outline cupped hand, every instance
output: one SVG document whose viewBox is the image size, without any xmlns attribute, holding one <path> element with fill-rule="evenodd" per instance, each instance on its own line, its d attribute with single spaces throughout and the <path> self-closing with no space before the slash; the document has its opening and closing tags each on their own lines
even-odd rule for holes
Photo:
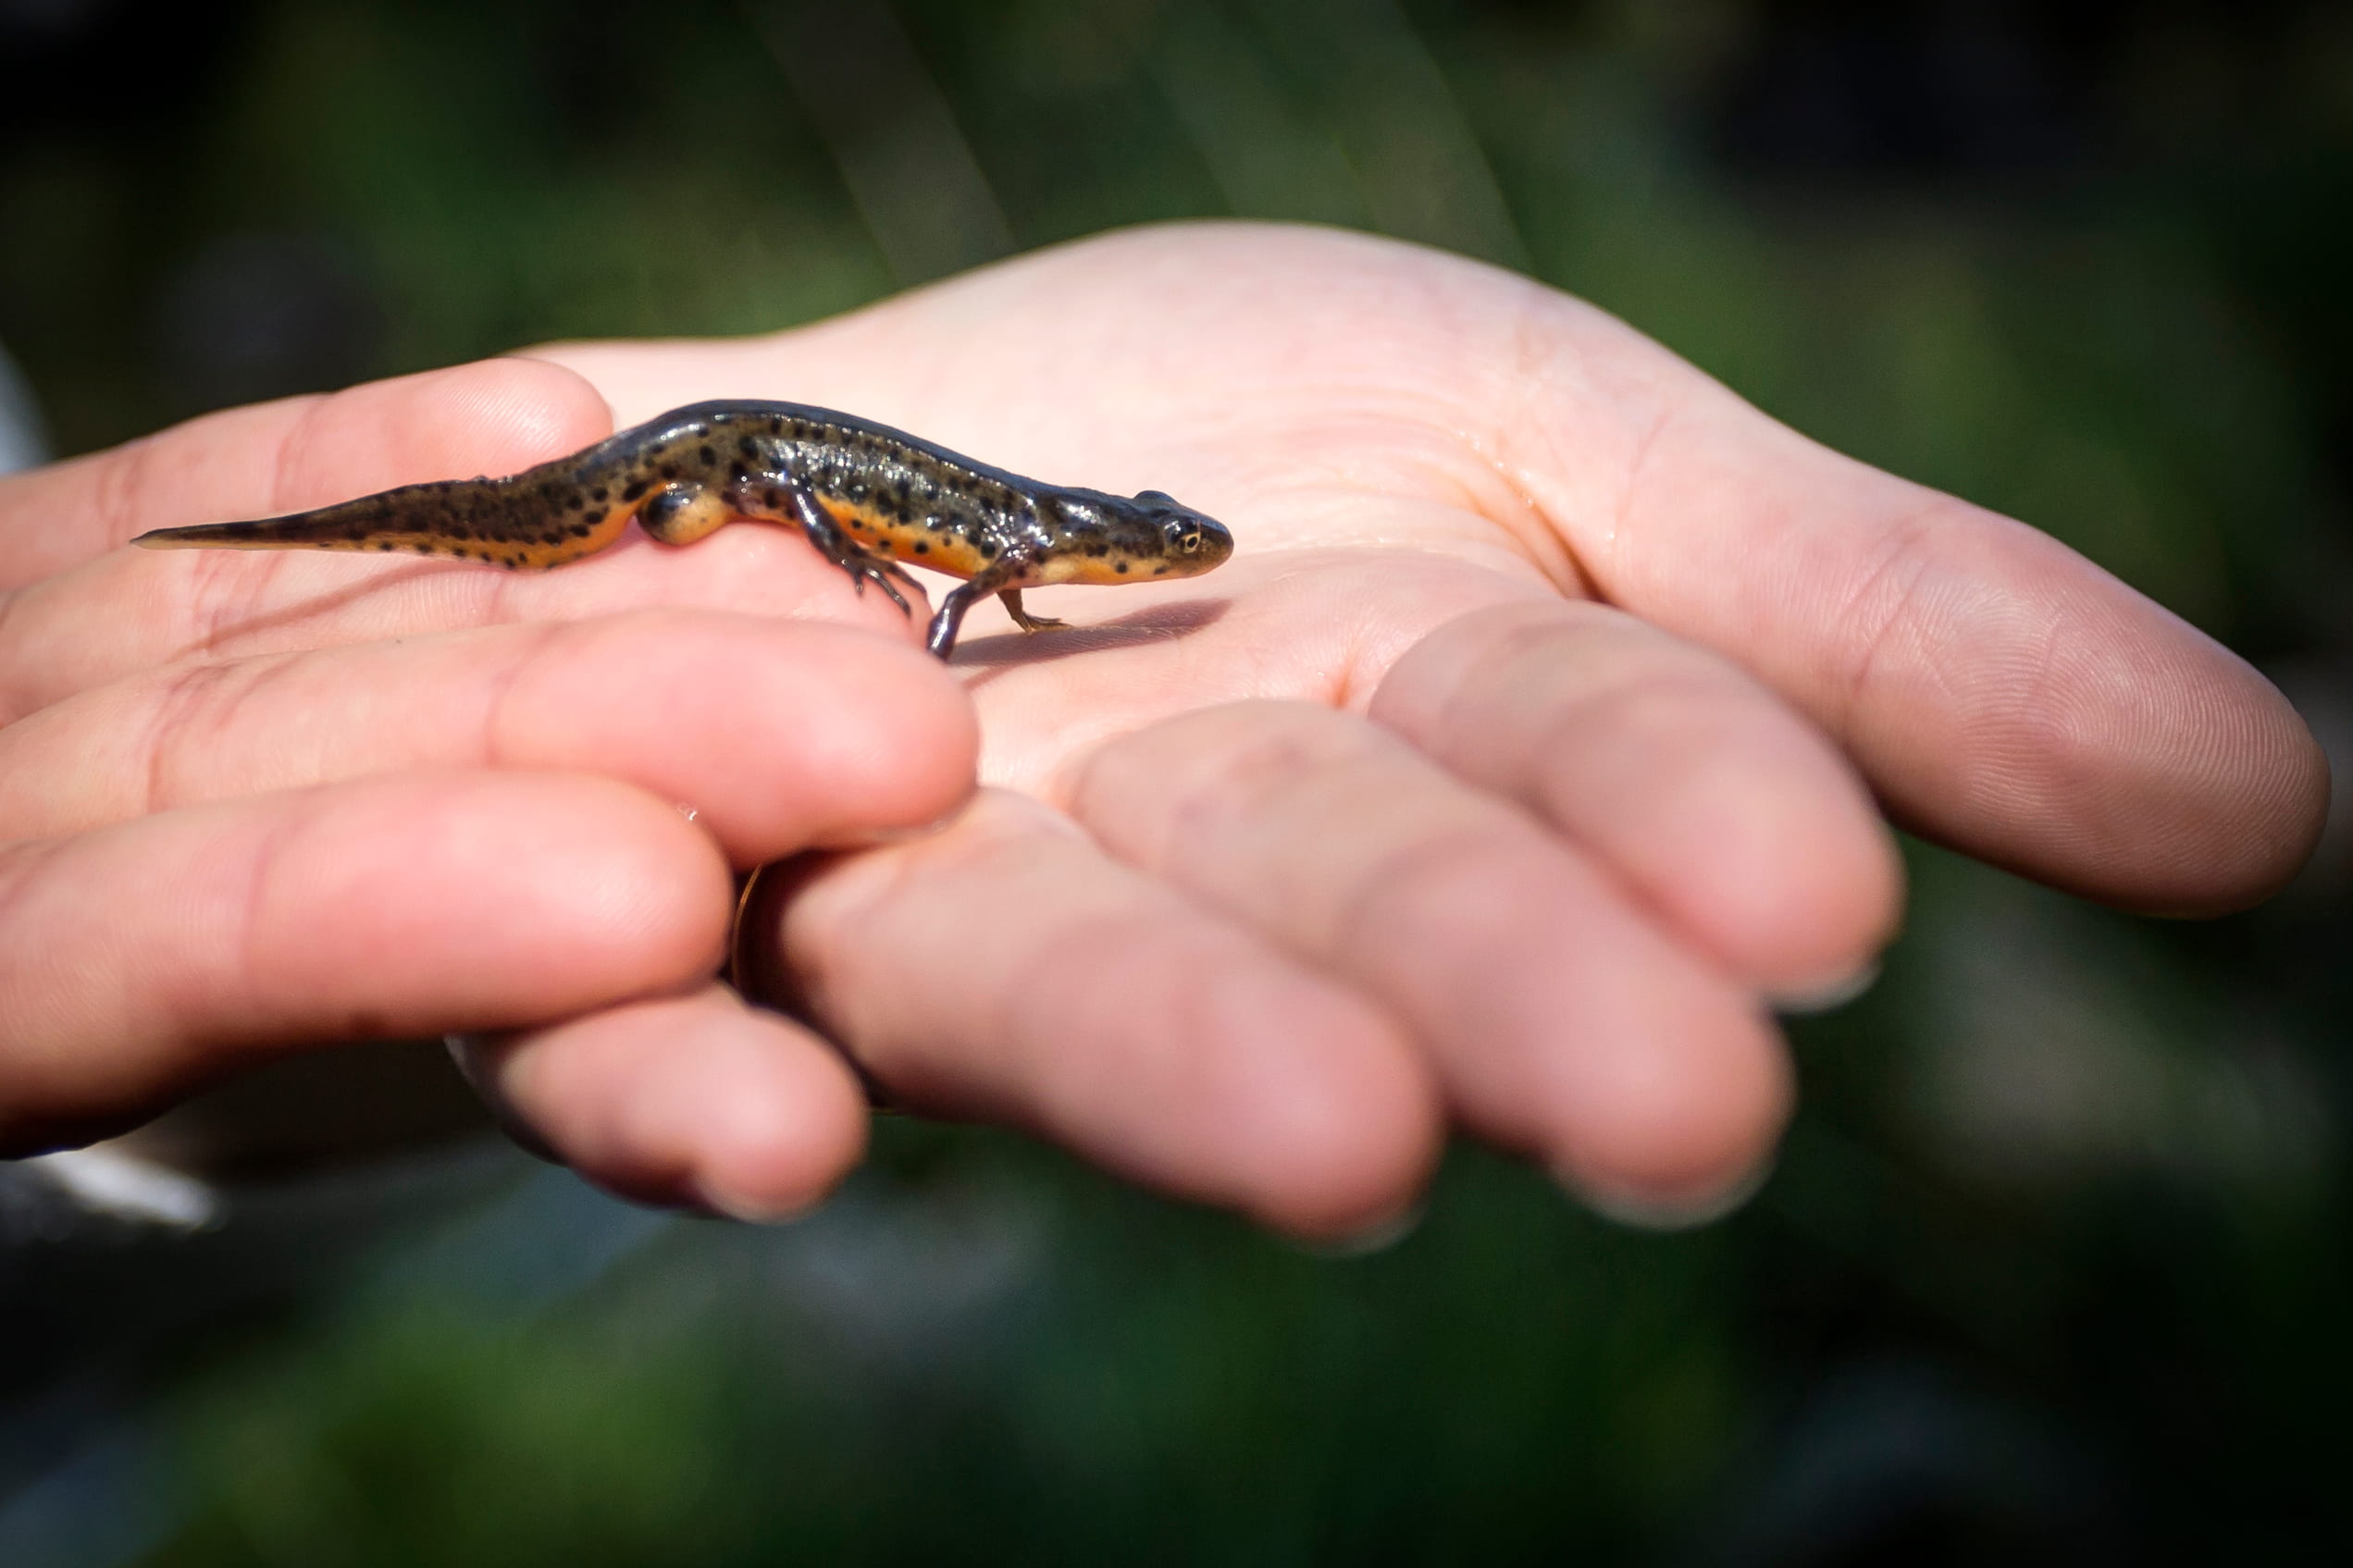
<svg viewBox="0 0 2353 1568">
<path fill-rule="evenodd" d="M 1692 1215 L 1736 1194 L 1767 1157 L 1791 1092 L 1770 1007 L 1852 987 L 1898 922 L 1901 871 L 1880 815 L 2000 865 L 2129 908 L 2211 913 L 2260 898 L 2298 865 L 2319 828 L 2323 767 L 2293 710 L 2242 661 L 2042 534 L 1820 449 L 1603 313 L 1513 275 L 1411 247 L 1322 230 L 1208 225 L 1131 232 L 1024 259 L 818 327 L 738 342 L 568 346 L 542 352 L 595 381 L 624 423 L 699 397 L 777 396 L 855 410 L 1038 477 L 1119 490 L 1164 488 L 1232 527 L 1234 559 L 1200 581 L 1033 595 L 1075 629 L 1026 637 L 976 613 L 956 660 L 983 712 L 985 798 L 945 833 L 833 861 L 777 902 L 777 987 L 789 990 L 886 1094 L 913 1109 L 1016 1119 L 1132 1174 L 1309 1231 L 1367 1227 L 1407 1205 L 1448 1123 L 1531 1155 L 1604 1204 L 1649 1215 Z"/>
<path fill-rule="evenodd" d="M 367 1037 L 508 1029 L 506 1104 L 532 1138 L 618 1190 L 766 1215 L 813 1203 L 863 1147 L 864 1100 L 839 1056 L 797 1024 L 749 1009 L 712 980 L 733 907 L 730 868 L 930 821 L 970 796 L 976 739 L 969 701 L 891 615 L 837 595 L 820 562 L 764 574 L 773 611 L 869 619 L 887 634 L 704 608 L 537 614 L 502 574 L 318 571 L 323 557 L 161 558 L 112 548 L 144 526 L 284 512 L 439 474 L 505 471 L 602 436 L 610 417 L 592 390 L 553 367 L 510 361 L 217 415 L 99 456 L 0 480 L 0 1154 L 24 1154 L 121 1130 L 205 1081 L 279 1052 Z"/>
<path fill-rule="evenodd" d="M 543 350 L 596 385 L 620 423 L 713 396 L 779 397 L 849 409 L 1046 480 L 1173 493 L 1234 529 L 1235 560 L 1197 582 L 1040 593 L 1032 608 L 1079 624 L 1025 638 L 975 613 L 956 663 L 983 715 L 985 795 L 941 833 L 798 863 L 763 903 L 766 979 L 909 1109 L 1018 1121 L 1140 1178 L 1310 1233 L 1374 1227 L 1408 1205 L 1449 1123 L 1530 1154 L 1597 1201 L 1636 1213 L 1693 1214 L 1738 1191 L 1766 1157 L 1791 1093 L 1769 1006 L 1851 985 L 1895 925 L 1900 876 L 1880 815 L 2027 874 L 2128 907 L 2203 913 L 2256 899 L 2293 870 L 2316 832 L 2324 780 L 2310 739 L 2277 694 L 2235 657 L 2038 534 L 1833 455 L 1785 430 L 1619 323 L 1521 278 L 1420 250 L 1321 231 L 1223 226 L 1138 231 L 1028 258 L 832 323 L 762 340 Z M 168 509 L 139 475 L 93 480 L 0 622 L 0 703 L 51 737 L 37 759 L 123 745 L 42 820 L 94 842 L 203 810 L 282 809 L 256 789 L 386 790 L 413 776 L 363 720 L 415 659 L 462 683 L 482 661 L 468 639 L 617 636 L 544 625 L 664 603 L 720 615 L 831 610 L 902 638 L 912 631 L 777 529 L 736 527 L 676 553 L 638 544 L 539 579 L 448 564 L 304 556 L 99 554 L 141 527 L 265 511 L 440 473 L 517 467 L 603 432 L 577 390 L 507 365 L 512 398 L 547 416 L 493 452 L 447 396 L 438 405 L 459 443 L 246 493 L 175 490 Z M 477 1064 L 509 1107 L 609 1182 L 714 1197 L 742 1213 L 788 1207 L 794 1183 L 679 1178 L 724 1142 L 737 1167 L 829 1169 L 857 1146 L 837 1096 L 793 1125 L 730 1122 L 737 1089 L 809 1043 L 687 986 L 712 939 L 681 907 L 648 918 L 695 936 L 660 977 L 617 975 L 581 903 L 534 879 L 540 959 L 599 973 L 608 994 L 445 1006 L 430 1027 L 539 1023 Z M 818 829 L 768 797 L 826 787 L 773 717 L 767 751 L 668 747 L 664 713 L 615 735 L 591 701 L 486 680 L 548 752 L 476 746 L 457 765 L 618 775 L 646 799 L 727 797 L 756 830 L 702 822 L 737 862 L 940 809 L 945 785 L 846 821 L 890 770 L 836 785 Z M 722 731 L 760 705 L 639 620 L 653 686 L 698 692 Z M 446 765 L 447 714 L 394 698 L 398 718 Z M 671 1072 L 664 1043 L 697 1028 L 734 1043 Z M 216 766 L 221 734 L 264 735 L 269 766 Z M 353 1011 L 279 1028 L 268 1039 L 401 1020 Z M 478 887 L 452 929 L 513 931 Z M 329 445 L 316 427 L 274 437 L 298 466 Z M 861 661 L 848 655 L 796 689 L 825 692 Z M 0 781 L 56 773 L 1 750 Z"/>
</svg>

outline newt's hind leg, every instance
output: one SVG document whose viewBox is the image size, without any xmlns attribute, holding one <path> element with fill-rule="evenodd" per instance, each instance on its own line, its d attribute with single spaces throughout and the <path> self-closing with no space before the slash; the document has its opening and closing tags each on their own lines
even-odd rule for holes
<svg viewBox="0 0 2353 1568">
<path fill-rule="evenodd" d="M 911 608 L 897 584 L 916 587 L 914 580 L 895 562 L 873 554 L 849 537 L 811 492 L 801 487 L 789 485 L 762 488 L 739 487 L 730 504 L 739 515 L 774 521 L 798 523 L 806 537 L 826 559 L 848 572 L 860 594 L 870 580 L 877 584 L 901 611 L 911 616 Z"/>
<path fill-rule="evenodd" d="M 635 515 L 645 534 L 665 545 L 683 546 L 702 538 L 737 515 L 737 509 L 716 489 L 695 484 L 675 483 L 659 488 L 639 505 Z"/>
</svg>

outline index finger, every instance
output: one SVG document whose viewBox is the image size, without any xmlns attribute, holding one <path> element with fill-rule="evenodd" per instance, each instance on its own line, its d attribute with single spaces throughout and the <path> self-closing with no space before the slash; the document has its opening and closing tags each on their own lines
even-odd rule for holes
<svg viewBox="0 0 2353 1568">
<path fill-rule="evenodd" d="M 509 358 L 392 378 L 324 395 L 293 398 L 208 414 L 115 448 L 0 479 L 0 591 L 19 588 L 104 553 L 147 528 L 272 515 L 421 480 L 511 473 L 600 439 L 612 431 L 611 414 L 592 386 L 572 372 L 544 362 Z"/>
</svg>

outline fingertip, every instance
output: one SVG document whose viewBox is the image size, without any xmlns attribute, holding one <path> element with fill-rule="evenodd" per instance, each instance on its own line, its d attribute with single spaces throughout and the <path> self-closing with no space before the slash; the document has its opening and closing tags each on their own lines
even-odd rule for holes
<svg viewBox="0 0 2353 1568">
<path fill-rule="evenodd" d="M 1617 883 L 1740 979 L 1777 991 L 1817 991 L 1865 966 L 1896 929 L 1903 878 L 1894 843 L 1861 781 L 1822 734 L 1733 665 L 1602 605 L 1548 602 L 1497 605 L 1456 618 L 1400 659 L 1376 696 L 1369 713 L 1468 782 L 1517 799 L 1597 858 Z"/>
<path fill-rule="evenodd" d="M 1682 1190 L 1619 1189 L 1598 1185 L 1567 1173 L 1559 1174 L 1560 1182 L 1576 1199 L 1604 1217 L 1632 1228 L 1663 1232 L 1694 1229 L 1725 1217 L 1746 1204 L 1763 1187 L 1772 1169 L 1769 1164 L 1760 1165 L 1731 1183 Z"/>
<path fill-rule="evenodd" d="M 1390 1228 L 1415 1204 L 1443 1150 L 1445 1129 L 1443 1097 L 1431 1073 L 1403 1032 L 1378 1011 L 1337 988 L 1285 974 L 1235 975 L 1218 988 L 1205 1038 L 1227 1056 L 1218 1116 L 1228 1130 L 1239 1207 L 1261 1223 L 1310 1241 L 1338 1241 Z"/>
<path fill-rule="evenodd" d="M 511 474 L 592 444 L 612 432 L 612 416 L 601 394 L 585 379 L 561 366 L 517 358 L 498 358 L 362 384 L 303 403 L 278 446 L 271 500 L 276 510 L 295 510 L 414 482 Z"/>
<path fill-rule="evenodd" d="M 1720 1212 L 1731 1196 L 1752 1185 L 1768 1163 L 1794 1106 L 1794 1078 L 1786 1050 L 1769 1023 L 1760 1014 L 1693 1010 L 1674 1040 L 1675 1049 L 1630 1048 L 1579 1052 L 1549 1119 L 1554 1136 L 1544 1161 L 1562 1183 L 1606 1213 L 1648 1215 L 1647 1224 Z"/>
<path fill-rule="evenodd" d="M 828 1048 L 772 1018 L 744 1011 L 722 1038 L 714 1040 L 711 1095 L 702 1110 L 690 1187 L 700 1202 L 717 1212 L 749 1223 L 778 1223 L 815 1208 L 862 1158 L 871 1125 L 864 1093 L 843 1061 Z"/>
<path fill-rule="evenodd" d="M 1594 852 L 1617 880 L 1695 949 L 1712 956 L 1731 977 L 1776 994 L 1827 991 L 1866 967 L 1897 932 L 1905 877 L 1897 845 L 1859 780 L 1820 736 L 1762 693 L 1711 671 L 1696 689 L 1679 695 L 1660 687 L 1631 691 L 1569 745 L 1555 745 L 1534 791 L 1545 815 Z"/>
<path fill-rule="evenodd" d="M 2325 810 L 2326 770 L 2307 730 L 2285 698 L 2236 652 L 2033 527 L 1832 458 L 1862 505 L 1850 525 L 1814 532 L 1832 556 L 1806 565 L 1810 579 L 1827 585 L 1851 575 L 1858 551 L 1873 588 L 1818 627 L 1832 634 L 1809 670 L 1765 673 L 1838 735 L 1898 821 L 1963 851 L 2082 896 L 2142 912 L 2212 916 L 2255 904 L 2290 879 L 2316 841 Z"/>
<path fill-rule="evenodd" d="M 2314 855 L 2328 826 L 2335 783 L 2329 756 L 2302 718 L 2282 695 L 2259 750 L 2276 759 L 2263 771 L 2273 779 L 2281 806 L 2268 816 L 2279 824 L 2277 833 L 2252 858 L 2244 885 L 2225 890 L 2204 905 L 2203 912 L 2228 913 L 2263 902 L 2285 886 Z"/>
<path fill-rule="evenodd" d="M 566 869 L 561 894 L 567 940 L 595 946 L 576 954 L 577 968 L 644 974 L 651 983 L 672 983 L 712 971 L 720 958 L 732 904 L 732 872 L 714 840 L 665 802 L 629 784 L 590 775 L 492 775 L 489 788 L 512 781 L 515 796 L 528 799 L 532 809 L 500 847 L 520 868 L 559 864 Z"/>
<path fill-rule="evenodd" d="M 2217 698 L 2212 705 L 2218 715 L 2235 715 L 2236 723 L 2218 724 L 2194 799 L 2183 813 L 2186 821 L 2140 864 L 2109 869 L 2117 881 L 2081 889 L 2117 906 L 2149 915 L 2208 918 L 2234 913 L 2264 902 L 2286 885 L 2312 856 L 2327 825 L 2334 784 L 2328 756 L 2289 699 L 2250 665 L 2214 644 L 2228 665 L 2224 677 L 2241 689 L 2232 698 Z"/>
<path fill-rule="evenodd" d="M 281 797 L 273 832 L 263 829 L 261 810 L 237 802 L 190 809 L 192 821 L 221 823 L 223 856 L 211 873 L 228 883 L 240 858 L 254 862 L 249 945 L 274 965 L 273 989 L 349 992 L 363 978 L 405 999 L 403 1007 L 436 991 L 452 1008 L 483 1007 L 508 1023 L 560 1015 L 623 995 L 671 989 L 711 972 L 718 961 L 730 906 L 729 868 L 710 837 L 643 789 L 600 777 L 564 773 L 416 772 L 329 785 Z"/>
<path fill-rule="evenodd" d="M 522 464 L 572 452 L 613 432 L 613 411 L 596 387 L 575 371 L 545 361 L 511 355 L 491 358 L 447 370 L 449 384 L 436 389 L 435 410 L 451 425 L 462 424 L 486 442 L 507 451 Z"/>
<path fill-rule="evenodd" d="M 740 865 L 761 864 L 808 847 L 935 823 L 964 802 L 976 784 L 979 722 L 962 685 L 921 649 L 857 630 L 815 623 L 659 607 L 606 617 L 551 632 L 499 705 L 497 750 L 506 755 L 622 772 L 693 809 Z"/>
<path fill-rule="evenodd" d="M 495 476 L 579 450 L 612 433 L 612 415 L 602 397 L 588 380 L 561 366 L 522 358 L 498 357 L 352 389 L 329 399 L 316 417 L 323 424 L 347 421 L 378 427 L 377 433 L 396 458 L 413 453 L 421 460 L 462 458 Z"/>
<path fill-rule="evenodd" d="M 1790 759 L 1790 766 L 1776 774 L 1760 768 L 1745 791 L 1729 779 L 1715 802 L 1692 799 L 1678 819 L 1689 833 L 1676 874 L 1658 878 L 1644 891 L 1730 973 L 1775 995 L 1813 996 L 1844 990 L 1895 937 L 1902 918 L 1905 874 L 1895 840 L 1846 772 L 1825 756 Z"/>
<path fill-rule="evenodd" d="M 919 828 L 936 822 L 966 803 L 976 787 L 981 744 L 980 718 L 966 688 L 941 661 L 915 645 L 880 638 L 852 628 L 810 623 L 799 626 L 811 641 L 835 651 L 828 681 L 845 721 L 822 735 L 805 734 L 794 739 L 811 773 L 847 781 L 843 793 L 855 809 L 836 821 L 812 823 L 811 835 L 820 842 L 839 843 L 845 833 L 863 838 L 879 830 Z"/>
<path fill-rule="evenodd" d="M 712 984 L 689 994 L 621 1006 L 510 1040 L 490 1050 L 483 1080 L 504 1111 L 588 1179 L 633 1201 L 702 1207 L 752 1223 L 776 1223 L 814 1208 L 863 1155 L 867 1112 L 857 1081 L 831 1050 L 786 1019 L 749 1009 L 730 993 Z"/>
</svg>

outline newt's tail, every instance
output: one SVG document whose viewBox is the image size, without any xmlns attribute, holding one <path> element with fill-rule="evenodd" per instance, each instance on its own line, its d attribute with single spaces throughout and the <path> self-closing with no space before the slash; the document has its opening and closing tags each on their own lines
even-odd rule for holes
<svg viewBox="0 0 2353 1568">
<path fill-rule="evenodd" d="M 515 569 L 553 567 L 602 549 L 625 530 L 635 507 L 565 505 L 566 496 L 541 494 L 540 487 L 478 479 L 413 485 L 318 509 L 268 519 L 190 525 L 150 531 L 129 542 L 145 549 L 297 549 L 418 553 L 475 560 Z"/>
</svg>

